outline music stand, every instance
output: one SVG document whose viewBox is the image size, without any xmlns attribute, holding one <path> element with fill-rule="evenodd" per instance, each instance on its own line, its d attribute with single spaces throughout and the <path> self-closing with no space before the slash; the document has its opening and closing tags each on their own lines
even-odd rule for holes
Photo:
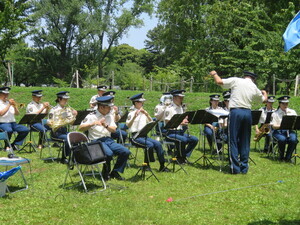
<svg viewBox="0 0 300 225">
<path fill-rule="evenodd" d="M 41 122 L 41 120 L 48 114 L 25 114 L 21 119 L 19 122 L 19 124 L 25 124 L 29 125 L 30 130 L 29 135 L 29 141 L 17 152 L 21 152 L 23 149 L 26 153 L 30 153 L 32 152 L 31 148 L 32 149 L 36 152 L 37 152 L 36 148 L 37 147 L 33 145 L 32 140 L 32 135 L 31 128 L 30 126 L 36 123 Z M 25 150 L 25 147 L 28 146 L 29 144 L 29 152 Z"/>
<path fill-rule="evenodd" d="M 252 125 L 256 125 L 260 122 L 259 121 L 262 111 L 261 110 L 253 110 L 251 111 L 252 119 Z"/>
<path fill-rule="evenodd" d="M 77 111 L 76 119 L 75 120 L 72 125 L 74 126 L 76 125 L 80 125 L 82 121 L 83 120 L 84 120 L 87 115 L 91 113 L 91 111 L 83 110 L 81 111 Z"/>
<path fill-rule="evenodd" d="M 285 130 L 296 130 L 296 131 L 300 129 L 300 116 L 292 115 L 286 115 L 282 117 L 282 122 L 281 120 L 280 128 L 278 129 Z M 296 149 L 295 147 L 295 152 L 291 158 L 291 161 L 294 157 L 295 159 L 294 165 L 295 163 L 296 165 L 296 159 L 299 158 L 300 158 L 298 154 L 296 153 Z"/>
<path fill-rule="evenodd" d="M 126 122 L 129 112 L 127 111 L 126 110 L 125 114 L 123 114 L 118 122 L 119 123 L 121 123 Z"/>
<path fill-rule="evenodd" d="M 278 129 L 283 130 L 294 130 L 294 125 L 297 119 L 297 116 L 290 116 L 286 115 L 282 117 L 282 122 L 281 120 L 280 128 Z"/>
<path fill-rule="evenodd" d="M 198 110 L 195 114 L 195 115 L 192 121 L 191 120 L 191 124 L 199 124 L 199 125 L 203 124 L 217 122 L 219 118 L 206 110 Z M 203 155 L 193 162 L 193 164 L 197 163 L 199 160 L 203 159 L 203 165 L 204 167 L 209 165 L 209 164 L 213 166 L 212 162 L 209 159 L 206 154 L 205 141 L 205 136 L 203 136 L 204 140 L 203 141 Z M 200 127 L 200 131 L 201 133 L 201 125 Z M 199 140 L 200 138 L 200 133 L 199 134 Z"/>
<path fill-rule="evenodd" d="M 265 120 L 264 124 L 270 124 L 271 120 L 271 116 L 273 112 L 267 112 L 266 120 Z"/>
<path fill-rule="evenodd" d="M 163 129 L 167 129 L 168 130 L 173 129 L 177 129 L 177 128 L 187 116 L 190 117 L 194 117 L 195 111 L 190 111 L 180 114 L 175 114 L 170 120 L 164 127 Z M 172 157 L 171 161 L 164 167 L 168 167 L 172 162 L 173 166 L 173 172 L 177 172 L 182 169 L 187 175 L 187 173 L 186 171 L 179 162 L 177 158 L 178 157 L 177 154 L 175 157 Z M 175 146 L 177 141 L 178 143 L 177 151 L 179 152 L 180 156 L 183 156 L 182 154 L 182 143 L 178 140 L 176 138 L 176 134 L 175 132 L 175 137 L 176 141 L 175 142 L 174 140 Z M 175 170 L 175 164 L 177 164 L 181 167 L 176 171 Z M 184 154 L 184 158 L 185 156 Z"/>
<path fill-rule="evenodd" d="M 221 173 L 223 166 L 224 168 L 224 161 L 225 157 L 224 156 L 225 152 L 224 148 L 225 142 L 224 138 L 225 134 L 225 130 L 223 127 L 222 132 L 223 136 L 222 141 L 222 145 L 223 149 L 221 155 L 221 160 L 222 162 L 220 167 L 220 171 Z M 225 124 L 225 119 L 227 119 L 229 115 L 229 114 L 227 115 L 221 115 L 220 114 L 219 119 L 223 119 Z M 228 144 L 228 140 L 229 142 L 228 138 L 228 134 L 227 137 L 227 146 Z M 228 152 L 228 158 L 229 156 L 229 150 Z M 228 130 L 228 127 L 227 128 Z"/>
<path fill-rule="evenodd" d="M 142 165 L 137 172 L 134 177 L 137 177 L 140 172 L 141 172 L 141 177 L 143 180 L 148 179 L 153 176 L 154 176 L 157 181 L 159 182 L 159 180 L 151 169 L 149 161 L 150 161 L 149 153 L 149 149 L 145 146 L 139 143 L 136 144 L 143 146 L 144 149 L 145 147 L 144 157 L 144 161 Z M 145 143 L 147 139 L 147 134 L 155 127 L 158 122 L 159 121 L 152 121 L 144 126 L 141 130 L 134 135 L 133 139 L 140 138 L 138 137 L 145 138 Z M 151 175 L 150 176 L 146 178 L 145 175 L 146 171 L 150 171 L 151 173 Z"/>
</svg>

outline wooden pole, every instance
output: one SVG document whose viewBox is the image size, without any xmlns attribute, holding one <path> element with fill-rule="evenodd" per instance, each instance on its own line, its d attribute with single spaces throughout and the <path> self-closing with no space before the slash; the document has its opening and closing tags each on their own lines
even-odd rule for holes
<svg viewBox="0 0 300 225">
<path fill-rule="evenodd" d="M 275 74 L 273 74 L 273 93 L 274 97 L 276 94 L 275 87 L 276 89 L 275 84 Z"/>
<path fill-rule="evenodd" d="M 298 85 L 299 79 L 299 75 L 296 76 L 295 85 L 294 96 L 297 96 Z"/>
<path fill-rule="evenodd" d="M 194 92 L 193 91 L 193 85 L 194 79 L 192 75 L 190 82 L 190 93 Z"/>
</svg>

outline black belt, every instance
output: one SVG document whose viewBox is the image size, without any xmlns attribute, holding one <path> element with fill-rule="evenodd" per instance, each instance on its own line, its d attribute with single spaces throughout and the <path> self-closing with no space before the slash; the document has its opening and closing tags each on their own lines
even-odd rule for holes
<svg viewBox="0 0 300 225">
<path fill-rule="evenodd" d="M 230 108 L 230 110 L 233 109 L 247 109 L 251 110 L 252 109 L 241 107 L 233 107 L 235 108 Z"/>
</svg>

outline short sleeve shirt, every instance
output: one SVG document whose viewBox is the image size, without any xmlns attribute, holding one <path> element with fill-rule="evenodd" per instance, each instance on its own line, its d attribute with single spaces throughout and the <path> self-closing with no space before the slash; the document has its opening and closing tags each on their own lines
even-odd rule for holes
<svg viewBox="0 0 300 225">
<path fill-rule="evenodd" d="M 105 115 L 101 114 L 97 109 L 95 113 L 91 113 L 88 115 L 86 117 L 81 123 L 81 125 L 84 124 L 90 124 L 102 119 L 103 118 L 105 118 L 105 121 L 108 126 L 110 126 L 117 127 L 114 121 L 114 118 L 112 114 L 110 113 L 109 113 Z M 104 127 L 100 125 L 95 125 L 88 129 L 88 136 L 90 140 L 95 140 L 104 137 L 111 137 L 111 132 L 109 131 Z"/>
<path fill-rule="evenodd" d="M 226 89 L 231 89 L 231 95 L 229 103 L 229 108 L 244 108 L 251 109 L 251 105 L 253 101 L 262 102 L 265 100 L 263 95 L 252 80 L 249 78 L 242 78 L 230 77 L 232 78 L 222 79 L 223 84 L 222 87 Z"/>
<path fill-rule="evenodd" d="M 14 114 L 15 114 L 15 110 L 13 106 L 10 106 L 7 112 L 2 116 L 0 116 L 0 123 L 7 123 L 16 122 Z M 3 102 L 5 101 L 0 100 L 0 111 L 7 107 L 8 104 L 9 106 L 9 102 L 7 101 Z"/>
</svg>

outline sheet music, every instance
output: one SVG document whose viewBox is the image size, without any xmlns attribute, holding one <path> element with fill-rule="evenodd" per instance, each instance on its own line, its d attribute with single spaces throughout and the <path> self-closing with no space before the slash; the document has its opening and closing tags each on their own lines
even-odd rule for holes
<svg viewBox="0 0 300 225">
<path fill-rule="evenodd" d="M 214 115 L 219 118 L 221 116 L 228 116 L 229 114 L 229 112 L 223 109 L 222 110 L 218 109 L 211 109 L 206 111 Z"/>
</svg>

